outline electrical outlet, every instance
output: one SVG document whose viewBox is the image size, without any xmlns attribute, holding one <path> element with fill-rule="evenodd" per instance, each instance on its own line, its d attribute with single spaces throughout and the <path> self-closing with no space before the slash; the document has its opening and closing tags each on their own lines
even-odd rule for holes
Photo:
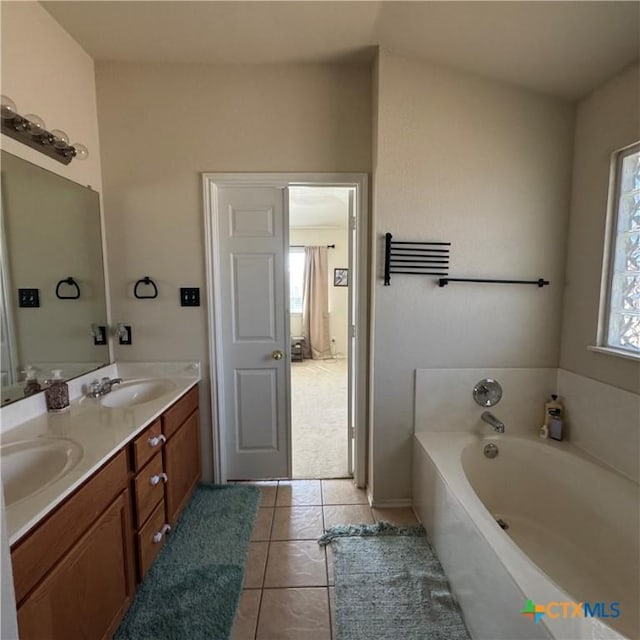
<svg viewBox="0 0 640 640">
<path fill-rule="evenodd" d="M 106 326 L 98 325 L 94 327 L 93 337 L 95 346 L 102 346 L 107 344 L 107 335 Z"/>
<path fill-rule="evenodd" d="M 119 345 L 132 345 L 132 327 L 128 325 L 123 325 L 123 332 L 119 334 Z"/>
<path fill-rule="evenodd" d="M 35 288 L 18 288 L 19 296 L 19 307 L 31 308 L 40 307 L 39 294 L 39 289 Z"/>
<path fill-rule="evenodd" d="M 180 300 L 181 306 L 192 306 L 196 307 L 200 306 L 200 289 L 196 287 L 191 288 L 180 288 Z"/>
</svg>

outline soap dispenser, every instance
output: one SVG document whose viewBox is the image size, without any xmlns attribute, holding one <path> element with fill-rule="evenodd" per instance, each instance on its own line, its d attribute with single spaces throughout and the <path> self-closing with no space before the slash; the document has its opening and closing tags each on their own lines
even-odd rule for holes
<svg viewBox="0 0 640 640">
<path fill-rule="evenodd" d="M 544 424 L 548 427 L 553 417 L 562 417 L 563 410 L 563 406 L 557 394 L 552 394 L 551 399 L 546 402 L 544 412 Z"/>
<path fill-rule="evenodd" d="M 563 439 L 563 406 L 558 395 L 553 394 L 550 401 L 545 404 L 545 421 L 543 427 L 546 427 L 549 438 L 560 441 Z"/>
<path fill-rule="evenodd" d="M 66 410 L 69 406 L 69 390 L 67 384 L 62 376 L 62 370 L 56 369 L 52 371 L 53 377 L 44 383 L 48 385 L 45 390 L 46 407 L 49 412 L 60 412 Z"/>
<path fill-rule="evenodd" d="M 41 386 L 37 379 L 37 376 L 35 368 L 27 364 L 25 371 L 25 377 L 24 398 L 35 394 L 41 391 Z"/>
</svg>

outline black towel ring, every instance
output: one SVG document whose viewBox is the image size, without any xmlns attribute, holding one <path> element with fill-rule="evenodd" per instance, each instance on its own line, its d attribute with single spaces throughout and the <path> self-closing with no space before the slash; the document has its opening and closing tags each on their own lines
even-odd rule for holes
<svg viewBox="0 0 640 640">
<path fill-rule="evenodd" d="M 149 276 L 145 276 L 145 277 L 137 281 L 134 287 L 134 294 L 135 298 L 140 299 L 153 299 L 158 297 L 158 291 L 157 287 L 155 283 Z M 138 288 L 141 285 L 149 285 L 153 287 L 153 294 L 149 295 L 139 295 Z"/>
<path fill-rule="evenodd" d="M 66 278 L 61 280 L 57 284 L 55 292 L 58 299 L 65 300 L 74 300 L 80 298 L 80 289 L 78 284 L 73 277 L 70 276 Z M 62 285 L 67 285 L 71 286 L 75 288 L 75 293 L 72 295 L 60 295 L 60 289 Z"/>
</svg>

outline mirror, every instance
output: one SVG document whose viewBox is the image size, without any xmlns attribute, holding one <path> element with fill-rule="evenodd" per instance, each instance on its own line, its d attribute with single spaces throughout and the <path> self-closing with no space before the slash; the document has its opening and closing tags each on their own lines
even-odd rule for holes
<svg viewBox="0 0 640 640">
<path fill-rule="evenodd" d="M 2 406 L 25 397 L 34 387 L 25 388 L 26 371 L 31 367 L 40 384 L 51 376 L 52 369 L 61 369 L 64 379 L 75 377 L 108 363 L 107 317 L 101 234 L 99 193 L 12 155 L 2 151 L 0 209 L 2 228 L 0 254 L 0 320 L 1 326 L 0 365 Z"/>
</svg>

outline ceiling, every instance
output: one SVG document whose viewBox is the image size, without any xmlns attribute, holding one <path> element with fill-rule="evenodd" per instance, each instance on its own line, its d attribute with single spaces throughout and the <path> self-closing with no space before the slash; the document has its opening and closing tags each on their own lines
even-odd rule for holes
<svg viewBox="0 0 640 640">
<path fill-rule="evenodd" d="M 95 60 L 232 64 L 369 61 L 377 44 L 404 54 L 569 99 L 579 98 L 640 57 L 640 3 L 623 1 L 439 2 L 300 1 L 296 2 L 138 1 L 61 1 L 42 1 L 43 5 Z"/>
<path fill-rule="evenodd" d="M 299 229 L 344 228 L 348 226 L 349 196 L 349 187 L 289 187 L 289 228 Z"/>
</svg>

